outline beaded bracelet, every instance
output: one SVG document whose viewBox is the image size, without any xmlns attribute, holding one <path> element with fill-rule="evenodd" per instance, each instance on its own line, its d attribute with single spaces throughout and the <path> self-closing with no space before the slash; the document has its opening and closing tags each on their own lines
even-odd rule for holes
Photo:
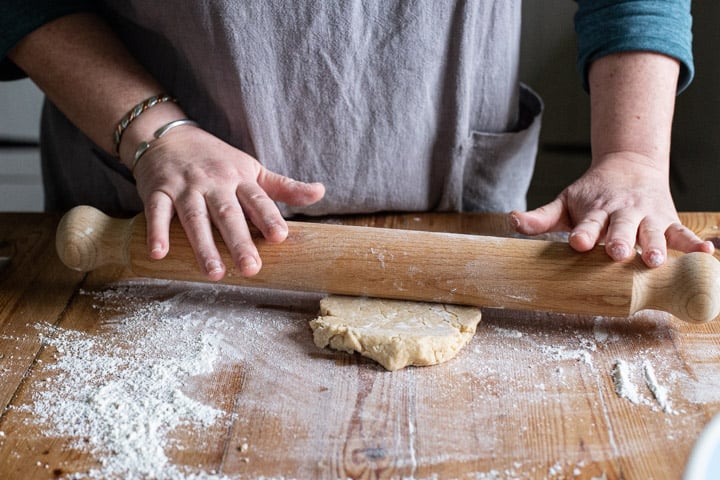
<svg viewBox="0 0 720 480">
<path fill-rule="evenodd" d="M 142 141 L 138 146 L 134 155 L 133 162 L 131 169 L 133 173 L 137 164 L 140 159 L 149 148 L 155 139 L 159 139 L 169 131 L 176 127 L 184 125 L 189 125 L 198 126 L 198 123 L 189 119 L 180 119 L 168 123 L 157 129 L 153 134 L 154 139 L 149 141 Z"/>
<path fill-rule="evenodd" d="M 125 131 L 134 120 L 147 110 L 161 103 L 169 101 L 176 102 L 177 98 L 164 94 L 160 94 L 151 97 L 136 105 L 121 119 L 116 128 L 113 137 L 116 153 L 119 154 L 120 142 Z"/>
</svg>

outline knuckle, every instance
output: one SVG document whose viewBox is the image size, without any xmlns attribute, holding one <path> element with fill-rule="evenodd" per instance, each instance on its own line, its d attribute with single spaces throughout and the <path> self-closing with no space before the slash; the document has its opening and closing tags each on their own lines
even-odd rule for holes
<svg viewBox="0 0 720 480">
<path fill-rule="evenodd" d="M 249 200 L 253 203 L 259 204 L 268 202 L 270 199 L 265 192 L 261 191 L 260 191 L 252 193 L 249 197 Z"/>
<path fill-rule="evenodd" d="M 679 235 L 677 234 L 685 235 L 690 234 L 694 235 L 694 233 L 685 226 L 679 223 L 673 223 L 668 227 L 667 232 L 668 234 L 672 234 Z"/>
<path fill-rule="evenodd" d="M 182 209 L 179 213 L 182 223 L 190 225 L 196 225 L 201 223 L 205 223 L 209 221 L 209 216 L 207 211 L 205 208 L 195 207 L 191 207 Z"/>
<path fill-rule="evenodd" d="M 218 221 L 225 221 L 234 219 L 238 218 L 243 215 L 243 211 L 238 204 L 234 204 L 230 202 L 224 202 L 217 206 L 215 210 L 215 214 Z"/>
<path fill-rule="evenodd" d="M 638 222 L 628 217 L 621 216 L 623 217 L 617 217 L 612 220 L 613 227 L 619 227 L 624 229 L 627 228 L 637 228 Z"/>
<path fill-rule="evenodd" d="M 583 228 L 589 229 L 596 230 L 604 228 L 605 224 L 604 220 L 599 219 L 595 216 L 588 216 L 581 221 L 578 225 L 578 227 Z"/>
<path fill-rule="evenodd" d="M 233 258 L 236 262 L 240 261 L 243 257 L 250 256 L 256 256 L 257 251 L 254 244 L 250 241 L 239 241 L 232 243 L 229 247 L 229 249 L 232 253 Z"/>
<path fill-rule="evenodd" d="M 639 229 L 641 234 L 649 236 L 664 235 L 664 232 L 654 224 L 642 223 Z"/>
</svg>

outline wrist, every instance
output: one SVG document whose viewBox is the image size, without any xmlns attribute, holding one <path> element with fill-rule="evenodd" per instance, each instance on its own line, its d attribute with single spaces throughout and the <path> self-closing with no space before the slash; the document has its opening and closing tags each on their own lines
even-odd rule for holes
<svg viewBox="0 0 720 480">
<path fill-rule="evenodd" d="M 119 156 L 121 163 L 132 170 L 135 154 L 139 145 L 143 142 L 149 142 L 154 138 L 153 135 L 158 129 L 172 121 L 186 118 L 185 114 L 181 108 L 173 102 L 166 102 L 155 106 L 136 118 L 127 128 L 123 134 L 119 146 Z"/>
<path fill-rule="evenodd" d="M 647 174 L 651 171 L 655 171 L 668 174 L 669 170 L 669 156 L 654 155 L 635 151 L 625 150 L 621 151 L 607 152 L 600 154 L 593 153 L 591 164 L 593 168 L 605 168 L 628 172 L 638 170 Z"/>
</svg>

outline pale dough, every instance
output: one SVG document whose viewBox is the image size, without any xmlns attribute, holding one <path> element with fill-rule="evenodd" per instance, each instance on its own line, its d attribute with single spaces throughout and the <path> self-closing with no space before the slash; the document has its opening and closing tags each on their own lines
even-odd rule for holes
<svg viewBox="0 0 720 480">
<path fill-rule="evenodd" d="M 393 371 L 409 365 L 423 366 L 437 364 L 453 358 L 471 339 L 481 318 L 480 308 L 417 302 L 339 296 L 329 296 L 320 301 L 320 317 L 310 322 L 315 344 L 320 348 L 328 347 L 350 353 L 357 352 L 378 362 L 388 370 Z"/>
</svg>

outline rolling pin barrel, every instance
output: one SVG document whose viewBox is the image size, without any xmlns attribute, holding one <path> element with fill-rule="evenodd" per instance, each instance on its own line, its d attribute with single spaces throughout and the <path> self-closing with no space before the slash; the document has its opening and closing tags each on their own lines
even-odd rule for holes
<svg viewBox="0 0 720 480">
<path fill-rule="evenodd" d="M 218 248 L 228 269 L 222 283 L 272 288 L 504 308 L 625 317 L 645 308 L 668 312 L 683 320 L 696 323 L 709 321 L 720 315 L 720 262 L 710 255 L 703 253 L 686 254 L 657 269 L 647 268 L 639 258 L 624 262 L 612 262 L 600 246 L 586 253 L 571 252 L 567 244 L 556 242 L 308 223 L 289 222 L 289 237 L 281 244 L 270 244 L 257 237 L 256 242 L 263 264 L 262 272 L 248 279 L 234 269 L 231 257 L 221 240 L 217 239 Z M 194 255 L 180 224 L 173 220 L 170 232 L 170 254 L 159 262 L 148 258 L 145 237 L 146 224 L 143 214 L 131 219 L 113 219 L 90 207 L 77 207 L 65 215 L 58 227 L 56 246 L 61 260 L 73 270 L 88 271 L 110 264 L 127 266 L 138 276 L 190 281 L 208 281 L 197 268 Z"/>
</svg>

